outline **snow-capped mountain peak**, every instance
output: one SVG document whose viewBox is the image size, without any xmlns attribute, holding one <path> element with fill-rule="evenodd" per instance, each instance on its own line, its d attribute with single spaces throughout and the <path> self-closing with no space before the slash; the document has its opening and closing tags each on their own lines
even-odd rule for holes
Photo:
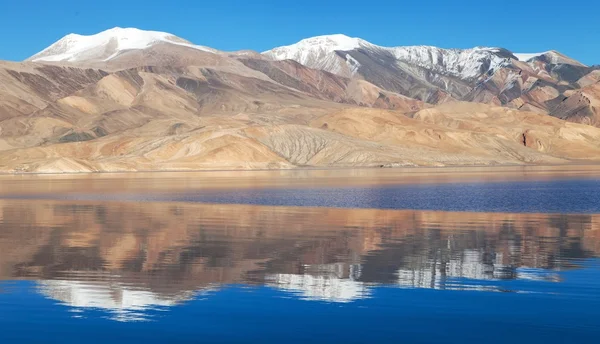
<svg viewBox="0 0 600 344">
<path fill-rule="evenodd" d="M 392 53 L 399 63 L 405 63 L 442 74 L 467 80 L 470 79 L 475 79 L 491 71 L 493 72 L 505 64 L 510 57 L 510 53 L 500 48 L 482 47 L 477 47 L 469 49 L 446 49 L 430 46 L 405 46 L 407 47 L 382 48 Z"/>
<path fill-rule="evenodd" d="M 301 40 L 297 43 L 287 46 L 277 48 L 264 52 L 263 54 L 282 57 L 287 56 L 291 56 L 303 52 L 313 52 L 330 53 L 336 51 L 346 51 L 355 49 L 369 43 L 359 38 L 354 38 L 341 34 L 333 34 L 313 37 Z"/>
<path fill-rule="evenodd" d="M 333 51 L 337 50 L 341 51 L 350 50 L 358 48 L 363 44 L 367 42 L 359 38 L 350 37 L 343 34 L 334 34 L 332 35 L 326 35 L 309 38 L 302 40 L 298 43 L 296 45 L 302 48 L 318 47 L 321 48 L 329 49 Z"/>
<path fill-rule="evenodd" d="M 341 34 L 333 34 L 304 39 L 292 45 L 280 47 L 264 52 L 262 54 L 275 60 L 294 60 L 304 65 L 338 74 L 350 76 L 358 69 L 357 61 L 347 54 L 344 61 L 340 65 L 338 53 L 354 50 L 363 47 L 371 47 L 373 45 L 366 41 L 359 38 L 354 38 Z"/>
<path fill-rule="evenodd" d="M 567 56 L 559 52 L 554 50 L 538 53 L 517 53 L 513 54 L 521 61 L 528 62 L 535 62 L 535 60 L 541 60 L 548 63 L 555 64 L 563 64 L 576 66 L 583 67 L 587 67 L 586 65 Z"/>
<path fill-rule="evenodd" d="M 195 45 L 190 42 L 169 33 L 154 31 L 147 31 L 134 28 L 124 28 L 117 27 L 92 35 L 69 34 L 39 53 L 29 58 L 30 61 L 43 61 L 54 62 L 63 61 L 74 62 L 94 60 L 102 60 L 107 61 L 117 56 L 124 51 L 145 49 L 153 45 L 161 43 L 166 43 L 173 44 L 210 52 L 216 52 L 213 49 L 201 46 Z"/>
<path fill-rule="evenodd" d="M 324 70 L 344 76 L 352 76 L 361 68 L 360 58 L 356 53 L 357 48 L 382 63 L 391 64 L 408 64 L 454 77 L 465 79 L 475 79 L 491 70 L 495 70 L 512 57 L 511 53 L 501 48 L 478 47 L 470 49 L 445 49 L 429 46 L 384 47 L 373 44 L 359 38 L 353 38 L 343 35 L 331 35 L 327 36 L 319 36 L 302 40 L 295 44 L 272 49 L 262 54 L 275 60 L 291 59 L 310 67 Z"/>
</svg>

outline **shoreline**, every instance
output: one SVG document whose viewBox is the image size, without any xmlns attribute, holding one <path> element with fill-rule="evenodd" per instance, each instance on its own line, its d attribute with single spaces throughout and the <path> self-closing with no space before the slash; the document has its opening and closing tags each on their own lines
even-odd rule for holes
<svg viewBox="0 0 600 344">
<path fill-rule="evenodd" d="M 487 169 L 534 168 L 596 166 L 600 169 L 600 161 L 576 161 L 578 162 L 550 164 L 523 164 L 469 165 L 417 166 L 355 166 L 324 167 L 314 166 L 298 166 L 290 168 L 278 168 L 270 169 L 266 168 L 248 169 L 242 168 L 238 169 L 232 168 L 199 169 L 165 170 L 141 170 L 129 171 L 125 170 L 109 171 L 89 171 L 79 172 L 75 171 L 53 172 L 10 172 L 0 171 L 0 178 L 7 176 L 47 176 L 90 175 L 117 175 L 146 174 L 151 173 L 155 174 L 168 173 L 206 173 L 229 172 L 243 173 L 256 172 L 300 171 L 337 171 L 360 170 L 430 170 L 473 169 Z"/>
<path fill-rule="evenodd" d="M 514 181 L 540 181 L 556 179 L 600 179 L 600 164 L 578 164 L 562 165 L 535 165 L 436 167 L 380 168 L 310 168 L 267 170 L 240 170 L 132 172 L 53 174 L 0 174 L 0 196 L 12 194 L 85 193 L 156 193 L 228 189 L 281 188 L 318 188 L 335 187 L 403 185 L 462 183 L 482 183 Z"/>
</svg>

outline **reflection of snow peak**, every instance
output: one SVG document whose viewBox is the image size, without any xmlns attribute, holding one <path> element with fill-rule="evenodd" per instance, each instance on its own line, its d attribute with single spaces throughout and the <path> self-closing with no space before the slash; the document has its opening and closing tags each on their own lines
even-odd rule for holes
<svg viewBox="0 0 600 344">
<path fill-rule="evenodd" d="M 39 282 L 38 291 L 47 297 L 57 300 L 69 306 L 76 308 L 94 308 L 107 310 L 112 314 L 111 319 L 121 321 L 136 321 L 145 320 L 144 311 L 159 307 L 168 307 L 193 298 L 195 293 L 187 292 L 171 297 L 165 297 L 149 291 L 132 289 L 127 286 L 120 283 L 108 282 L 85 282 L 65 280 L 48 280 Z"/>
<path fill-rule="evenodd" d="M 397 270 L 398 282 L 399 286 L 414 288 L 448 289 L 457 290 L 495 290 L 499 288 L 488 285 L 481 285 L 476 281 L 505 280 L 519 279 L 526 280 L 536 280 L 554 282 L 559 281 L 557 274 L 549 270 L 525 268 L 516 268 L 502 264 L 502 254 L 496 254 L 494 261 L 486 261 L 484 252 L 476 250 L 465 250 L 460 256 L 454 257 L 445 262 L 427 260 L 413 262 L 414 269 L 405 268 Z"/>
<path fill-rule="evenodd" d="M 336 277 L 287 274 L 275 274 L 268 277 L 269 285 L 281 289 L 293 292 L 302 298 L 308 300 L 317 300 L 335 302 L 349 302 L 368 297 L 370 292 L 364 283 L 348 279 L 341 279 Z"/>
<path fill-rule="evenodd" d="M 297 274 L 273 274 L 267 276 L 267 284 L 276 288 L 293 292 L 301 298 L 307 300 L 317 300 L 333 302 L 350 302 L 354 300 L 365 298 L 369 296 L 370 291 L 364 283 L 358 281 L 361 274 L 361 266 L 357 264 L 347 264 L 337 263 L 335 264 L 327 264 L 305 265 L 304 268 L 307 273 L 303 275 Z"/>
<path fill-rule="evenodd" d="M 450 278 L 465 278 L 475 280 L 488 280 L 493 278 L 494 272 L 494 264 L 490 263 L 488 264 L 484 263 L 483 254 L 476 250 L 465 250 L 461 256 L 451 258 L 446 262 L 426 260 L 413 262 L 411 265 L 415 265 L 415 269 L 402 269 L 398 270 L 398 285 L 417 288 L 431 288 L 438 289 L 447 288 L 446 282 Z"/>
</svg>

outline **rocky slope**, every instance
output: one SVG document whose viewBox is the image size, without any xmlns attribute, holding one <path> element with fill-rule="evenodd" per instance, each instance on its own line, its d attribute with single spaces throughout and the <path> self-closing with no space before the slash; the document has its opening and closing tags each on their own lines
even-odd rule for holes
<svg viewBox="0 0 600 344">
<path fill-rule="evenodd" d="M 444 49 L 427 46 L 399 47 L 382 47 L 357 38 L 352 38 L 342 35 L 332 35 L 309 38 L 292 45 L 273 49 L 262 54 L 269 58 L 279 60 L 291 59 L 310 67 L 326 70 L 339 75 L 356 77 L 370 82 L 382 88 L 430 103 L 442 103 L 451 99 L 500 105 L 556 115 L 563 118 L 559 103 L 572 91 L 582 87 L 577 82 L 582 78 L 590 78 L 596 67 L 588 67 L 573 59 L 554 51 L 535 54 L 515 54 L 502 48 Z"/>
<path fill-rule="evenodd" d="M 279 48 L 263 54 L 246 51 L 227 53 L 196 45 L 167 33 L 115 28 L 92 36 L 69 35 L 24 63 L 0 62 L 0 172 L 34 172 L 264 168 L 323 167 L 551 163 L 600 159 L 600 129 L 585 125 L 568 123 L 563 120 L 599 125 L 598 108 L 600 77 L 597 71 L 556 52 L 515 56 L 505 49 L 487 48 L 448 50 L 430 47 L 385 48 L 343 36 L 327 36 L 306 40 L 292 47 Z"/>
</svg>

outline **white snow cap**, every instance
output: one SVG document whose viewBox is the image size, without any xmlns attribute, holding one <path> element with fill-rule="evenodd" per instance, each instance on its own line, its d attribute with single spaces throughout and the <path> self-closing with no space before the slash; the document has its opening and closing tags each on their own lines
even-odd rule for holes
<svg viewBox="0 0 600 344">
<path fill-rule="evenodd" d="M 462 78 L 474 78 L 480 75 L 484 65 L 489 65 L 489 69 L 496 69 L 505 62 L 505 58 L 501 56 L 501 48 L 478 47 L 471 49 L 445 49 L 427 46 L 387 47 L 379 46 L 359 38 L 353 38 L 340 34 L 335 35 L 319 36 L 302 40 L 294 44 L 273 49 L 262 53 L 268 57 L 277 60 L 291 59 L 309 67 L 328 71 L 335 74 L 354 74 L 359 66 L 358 61 L 354 61 L 350 55 L 340 55 L 339 51 L 351 51 L 359 48 L 376 53 L 385 53 L 395 58 L 399 62 L 406 62 L 421 67 L 444 72 L 450 75 Z"/>
<path fill-rule="evenodd" d="M 514 53 L 513 55 L 520 61 L 526 62 L 536 57 L 538 57 L 546 54 L 549 52 L 542 52 L 540 53 Z"/>
<path fill-rule="evenodd" d="M 348 51 L 372 44 L 358 38 L 354 38 L 341 34 L 330 35 L 318 36 L 301 40 L 297 43 L 287 46 L 280 47 L 261 53 L 276 60 L 283 60 L 288 59 L 295 60 L 301 64 L 308 65 L 317 60 L 325 60 L 328 56 L 338 51 Z"/>
<path fill-rule="evenodd" d="M 173 44 L 210 52 L 217 52 L 213 49 L 196 45 L 169 33 L 154 31 L 146 31 L 134 28 L 124 28 L 117 27 L 92 35 L 87 35 L 69 34 L 39 53 L 28 59 L 32 61 L 67 61 L 71 62 L 95 59 L 109 60 L 115 57 L 124 51 L 131 50 L 139 50 L 147 48 L 155 44 L 162 43 L 166 43 Z"/>
<path fill-rule="evenodd" d="M 368 42 L 365 41 L 359 38 L 354 38 L 341 34 L 335 34 L 331 35 L 326 35 L 313 37 L 301 40 L 297 43 L 291 45 L 280 47 L 265 52 L 262 54 L 273 55 L 294 55 L 299 52 L 319 50 L 324 52 L 343 51 L 347 51 L 355 49 Z"/>
<path fill-rule="evenodd" d="M 519 53 L 513 54 L 521 61 L 525 61 L 527 62 L 537 57 L 544 56 L 550 63 L 555 64 L 565 64 L 578 66 L 587 67 L 586 65 L 560 53 L 553 50 L 540 53 Z"/>
<path fill-rule="evenodd" d="M 264 55 L 275 60 L 294 60 L 306 66 L 331 72 L 335 74 L 342 73 L 345 68 L 351 73 L 355 72 L 358 66 L 357 61 L 351 61 L 349 54 L 343 65 L 337 62 L 336 51 L 349 51 L 363 47 L 373 46 L 368 42 L 359 38 L 354 38 L 341 34 L 335 34 L 315 37 L 304 39 L 295 44 L 276 48 L 262 53 Z"/>
</svg>

